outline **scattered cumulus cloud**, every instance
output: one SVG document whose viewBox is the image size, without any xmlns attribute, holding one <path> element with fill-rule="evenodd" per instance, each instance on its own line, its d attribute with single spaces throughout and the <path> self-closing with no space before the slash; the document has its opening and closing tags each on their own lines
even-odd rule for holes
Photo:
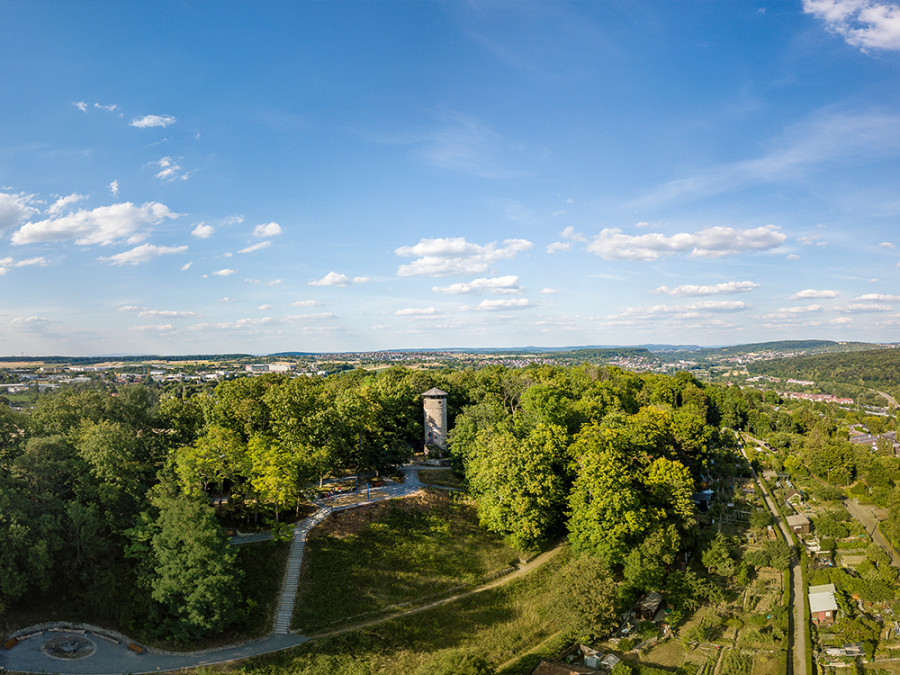
<svg viewBox="0 0 900 675">
<path fill-rule="evenodd" d="M 467 283 L 455 283 L 445 287 L 432 287 L 433 292 L 444 294 L 465 294 L 485 292 L 502 293 L 519 293 L 523 290 L 518 284 L 518 276 L 512 275 L 490 278 L 479 278 Z"/>
<path fill-rule="evenodd" d="M 17 260 L 9 256 L 0 259 L 0 276 L 3 276 L 7 274 L 10 268 L 18 268 L 32 266 L 44 266 L 48 264 L 48 261 L 42 256 L 34 257 L 25 259 Z"/>
<path fill-rule="evenodd" d="M 192 261 L 186 263 L 181 267 L 181 271 L 186 271 L 190 269 L 193 263 Z"/>
<path fill-rule="evenodd" d="M 86 113 L 88 108 L 88 104 L 86 102 L 82 101 L 77 101 L 79 102 L 73 102 L 73 106 L 74 106 L 80 110 L 81 112 Z"/>
<path fill-rule="evenodd" d="M 272 305 L 268 304 L 258 305 L 257 309 L 261 311 L 267 311 L 271 309 L 272 309 Z"/>
<path fill-rule="evenodd" d="M 810 299 L 832 299 L 838 297 L 839 293 L 834 290 L 826 290 L 806 289 L 793 294 L 789 299 L 793 300 Z"/>
<path fill-rule="evenodd" d="M 32 196 L 23 194 L 0 193 L 0 231 L 14 227 L 39 212 L 38 209 L 31 205 Z"/>
<path fill-rule="evenodd" d="M 135 332 L 170 332 L 174 330 L 173 324 L 169 323 L 164 324 L 131 326 L 128 330 Z"/>
<path fill-rule="evenodd" d="M 138 311 L 138 316 L 142 318 L 185 318 L 196 317 L 198 313 L 191 311 L 169 310 L 162 310 L 142 309 Z"/>
<path fill-rule="evenodd" d="M 118 180 L 112 180 L 108 186 L 109 193 L 113 196 L 118 196 L 119 192 L 119 185 Z"/>
<path fill-rule="evenodd" d="M 138 241 L 146 236 L 145 229 L 169 219 L 175 219 L 178 214 L 172 212 L 166 205 L 155 202 L 146 203 L 141 206 L 136 206 L 130 202 L 126 202 L 97 208 L 90 210 L 80 209 L 76 212 L 43 220 L 25 223 L 12 236 L 12 243 L 17 245 L 73 239 L 78 245 L 108 245 L 123 239 Z"/>
<path fill-rule="evenodd" d="M 282 279 L 278 279 L 267 281 L 249 278 L 245 278 L 243 281 L 250 284 L 257 285 L 266 286 L 270 287 L 278 285 L 282 283 Z"/>
<path fill-rule="evenodd" d="M 156 178 L 164 182 L 170 182 L 176 180 L 186 181 L 189 177 L 191 172 L 185 172 L 179 164 L 170 156 L 166 156 L 152 163 L 160 169 L 156 174 Z"/>
<path fill-rule="evenodd" d="M 164 128 L 176 123 L 176 117 L 169 115 L 160 115 L 150 114 L 142 117 L 136 118 L 130 122 L 130 126 L 138 128 L 152 128 L 157 127 Z"/>
<path fill-rule="evenodd" d="M 320 302 L 316 300 L 301 300 L 290 303 L 290 306 L 295 308 L 310 307 L 321 306 Z"/>
<path fill-rule="evenodd" d="M 643 307 L 627 307 L 619 313 L 608 318 L 652 318 L 661 316 L 676 315 L 691 318 L 697 317 L 705 313 L 727 313 L 743 311 L 750 307 L 742 301 L 699 301 L 694 303 L 679 305 L 667 305 L 663 304 Z"/>
<path fill-rule="evenodd" d="M 870 293 L 868 294 L 864 294 L 854 299 L 855 301 L 870 302 L 900 302 L 900 296 L 896 295 L 882 294 Z"/>
<path fill-rule="evenodd" d="M 823 312 L 823 306 L 816 304 L 797 307 L 781 308 L 772 313 L 766 314 L 762 318 L 768 321 L 780 321 L 795 320 L 797 316 Z"/>
<path fill-rule="evenodd" d="M 438 315 L 441 312 L 435 307 L 431 306 L 426 308 L 404 308 L 396 311 L 395 316 L 412 317 L 425 317 Z"/>
<path fill-rule="evenodd" d="M 191 231 L 191 235 L 197 238 L 204 239 L 211 237 L 214 232 L 214 228 L 211 226 L 201 222 Z"/>
<path fill-rule="evenodd" d="M 824 246 L 828 243 L 822 235 L 807 235 L 798 237 L 798 241 L 801 245 L 808 246 Z"/>
<path fill-rule="evenodd" d="M 555 294 L 559 292 L 559 290 L 550 288 L 544 288 L 539 292 L 542 294 Z"/>
<path fill-rule="evenodd" d="M 368 282 L 369 278 L 361 276 L 351 277 L 342 273 L 338 273 L 331 271 L 322 278 L 318 280 L 310 280 L 307 285 L 316 286 L 324 286 L 345 287 L 352 284 L 358 284 Z"/>
<path fill-rule="evenodd" d="M 398 256 L 417 258 L 413 262 L 399 266 L 397 276 L 445 276 L 482 273 L 488 270 L 491 264 L 499 260 L 512 258 L 521 252 L 529 250 L 533 246 L 532 242 L 522 239 L 508 239 L 499 244 L 495 242 L 483 245 L 468 242 L 464 237 L 421 239 L 416 245 L 397 248 L 395 252 Z"/>
<path fill-rule="evenodd" d="M 652 291 L 653 293 L 670 295 L 676 297 L 704 296 L 709 295 L 732 294 L 752 291 L 754 289 L 759 287 L 759 284 L 749 281 L 731 281 L 712 285 L 682 285 L 672 288 L 665 286 L 661 286 Z"/>
<path fill-rule="evenodd" d="M 143 244 L 129 250 L 109 257 L 100 257 L 99 260 L 107 262 L 113 265 L 121 265 L 128 264 L 135 265 L 147 262 L 151 259 L 162 255 L 182 253 L 186 251 L 188 247 L 186 245 L 174 247 L 163 246 L 159 246 L 148 244 Z"/>
<path fill-rule="evenodd" d="M 882 0 L 803 0 L 803 11 L 824 22 L 826 29 L 844 39 L 847 44 L 865 51 L 879 49 L 896 51 L 900 49 L 900 5 Z"/>
<path fill-rule="evenodd" d="M 66 196 L 60 197 L 50 206 L 46 209 L 46 213 L 52 216 L 56 216 L 64 211 L 68 211 L 70 205 L 86 199 L 86 196 L 76 193 L 74 193 Z"/>
<path fill-rule="evenodd" d="M 515 298 L 513 299 L 485 299 L 475 306 L 463 306 L 463 310 L 473 309 L 479 311 L 495 311 L 506 310 L 525 309 L 534 306 L 527 298 Z"/>
<path fill-rule="evenodd" d="M 689 252 L 692 257 L 715 257 L 770 250 L 779 246 L 787 239 L 774 224 L 745 230 L 718 226 L 691 233 L 678 233 L 671 235 L 652 233 L 640 235 L 629 235 L 617 228 L 605 228 L 587 245 L 587 250 L 607 260 L 653 261 L 667 256 Z"/>
<path fill-rule="evenodd" d="M 228 268 L 224 268 L 211 273 L 215 276 L 227 277 L 232 275 L 236 273 L 236 270 Z"/>
<path fill-rule="evenodd" d="M 894 249 L 895 245 L 891 242 L 886 241 L 884 242 L 879 243 L 879 247 L 885 248 L 888 249 Z"/>
<path fill-rule="evenodd" d="M 551 254 L 568 251 L 572 248 L 572 242 L 553 242 L 547 246 L 546 251 L 547 253 Z"/>
<path fill-rule="evenodd" d="M 257 225 L 254 229 L 252 236 L 262 238 L 280 235 L 283 231 L 280 225 L 276 222 L 269 222 L 271 223 Z"/>
<path fill-rule="evenodd" d="M 877 313 L 891 311 L 892 307 L 886 304 L 866 303 L 854 303 L 843 307 L 836 307 L 835 311 L 846 313 Z"/>
</svg>

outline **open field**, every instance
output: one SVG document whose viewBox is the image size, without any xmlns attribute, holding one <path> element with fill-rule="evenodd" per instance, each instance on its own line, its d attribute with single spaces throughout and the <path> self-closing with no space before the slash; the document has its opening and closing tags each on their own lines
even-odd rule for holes
<svg viewBox="0 0 900 675">
<path fill-rule="evenodd" d="M 422 612 L 390 620 L 359 630 L 313 640 L 293 650 L 254 659 L 229 672 L 238 672 L 253 675 L 289 673 L 293 675 L 331 675 L 338 672 L 353 675 L 408 675 L 444 652 L 456 650 L 480 654 L 494 664 L 510 664 L 500 671 L 502 675 L 529 673 L 543 655 L 529 655 L 530 649 L 543 644 L 540 654 L 556 652 L 561 645 L 553 643 L 558 627 L 548 607 L 553 595 L 556 572 L 568 558 L 568 550 L 563 550 L 531 573 L 508 583 Z M 211 668 L 198 671 L 202 673 L 224 672 Z"/>
<path fill-rule="evenodd" d="M 508 568 L 519 559 L 519 553 L 480 527 L 473 506 L 440 494 L 423 495 L 335 514 L 310 534 L 304 556 L 293 626 L 305 632 L 322 631 L 354 617 L 384 611 L 397 604 L 415 604 L 478 585 L 491 575 Z"/>
</svg>

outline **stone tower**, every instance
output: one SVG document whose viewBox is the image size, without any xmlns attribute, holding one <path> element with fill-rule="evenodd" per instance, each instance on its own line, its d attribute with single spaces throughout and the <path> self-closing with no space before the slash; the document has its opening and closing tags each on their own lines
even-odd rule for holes
<svg viewBox="0 0 900 675">
<path fill-rule="evenodd" d="M 424 438 L 426 453 L 429 445 L 436 446 L 443 450 L 447 450 L 447 393 L 436 388 L 432 388 L 422 394 L 424 401 Z"/>
</svg>

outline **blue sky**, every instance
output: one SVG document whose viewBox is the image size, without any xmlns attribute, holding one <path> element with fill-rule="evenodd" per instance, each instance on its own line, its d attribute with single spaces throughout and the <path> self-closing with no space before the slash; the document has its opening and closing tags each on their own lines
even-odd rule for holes
<svg viewBox="0 0 900 675">
<path fill-rule="evenodd" d="M 900 6 L 886 0 L 559 2 L 5 2 L 0 3 L 0 336 L 2 354 L 162 354 L 661 343 L 715 345 L 798 338 L 897 342 L 900 305 Z"/>
</svg>

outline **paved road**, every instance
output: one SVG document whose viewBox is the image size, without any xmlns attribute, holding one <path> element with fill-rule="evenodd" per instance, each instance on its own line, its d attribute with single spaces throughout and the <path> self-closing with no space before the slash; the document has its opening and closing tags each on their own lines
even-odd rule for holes
<svg viewBox="0 0 900 675">
<path fill-rule="evenodd" d="M 93 655 L 79 659 L 63 659 L 55 658 L 44 652 L 42 647 L 50 638 L 70 634 L 62 630 L 48 630 L 23 641 L 9 650 L 0 647 L 0 667 L 12 672 L 39 673 L 56 673 L 60 675 L 112 675 L 122 673 L 141 674 L 177 670 L 221 663 L 291 648 L 308 641 L 308 637 L 288 632 L 297 589 L 296 576 L 298 572 L 306 536 L 310 529 L 330 513 L 384 500 L 408 496 L 425 487 L 418 479 L 418 466 L 406 466 L 402 468 L 405 478 L 404 483 L 392 483 L 379 490 L 370 492 L 371 499 L 365 502 L 334 507 L 324 501 L 317 502 L 318 509 L 315 514 L 295 524 L 292 551 L 285 575 L 285 581 L 272 633 L 265 638 L 201 652 L 177 653 L 151 649 L 140 655 L 128 650 L 126 639 L 114 643 L 98 637 L 96 632 L 88 631 L 87 636 L 97 646 Z"/>
<path fill-rule="evenodd" d="M 798 560 L 792 567 L 790 576 L 792 587 L 791 592 L 793 608 L 792 618 L 793 636 L 792 672 L 796 675 L 805 675 L 806 671 L 807 644 L 808 636 L 807 623 L 809 617 L 806 617 L 801 566 Z M 793 542 L 789 531 L 765 486 L 751 466 L 752 475 L 763 495 L 765 501 L 777 524 L 782 537 L 789 545 Z M 761 445 L 760 441 L 749 436 L 756 444 Z M 742 453 L 747 458 L 746 452 L 742 449 Z"/>
</svg>

